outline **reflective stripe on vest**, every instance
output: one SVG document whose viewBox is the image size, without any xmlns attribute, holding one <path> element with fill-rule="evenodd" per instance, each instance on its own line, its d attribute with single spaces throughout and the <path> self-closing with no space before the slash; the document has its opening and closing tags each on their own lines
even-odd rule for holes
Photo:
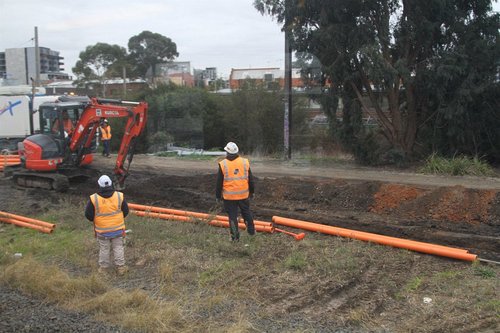
<svg viewBox="0 0 500 333">
<path fill-rule="evenodd" d="M 115 231 L 125 228 L 123 213 L 121 207 L 123 200 L 123 195 L 121 192 L 115 191 L 111 197 L 107 198 L 102 197 L 97 194 L 95 194 L 90 197 L 95 209 L 94 225 L 96 233 L 101 233 Z"/>
<path fill-rule="evenodd" d="M 223 198 L 227 200 L 238 200 L 247 199 L 249 195 L 249 187 L 248 183 L 249 173 L 249 160 L 239 157 L 232 161 L 225 159 L 219 163 L 219 164 L 224 175 L 223 188 L 222 190 Z"/>
</svg>

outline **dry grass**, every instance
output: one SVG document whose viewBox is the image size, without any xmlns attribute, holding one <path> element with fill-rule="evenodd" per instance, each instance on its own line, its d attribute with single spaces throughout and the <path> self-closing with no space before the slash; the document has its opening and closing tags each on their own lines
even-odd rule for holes
<svg viewBox="0 0 500 333">
<path fill-rule="evenodd" d="M 94 274 L 83 277 L 72 277 L 55 266 L 44 265 L 31 258 L 24 258 L 8 266 L 0 278 L 2 283 L 21 290 L 24 292 L 58 304 L 69 309 L 91 313 L 98 319 L 124 326 L 125 328 L 147 332 L 177 332 L 183 329 L 185 322 L 178 306 L 174 303 L 154 299 L 145 292 L 137 289 L 129 290 L 124 290 L 113 288 L 101 277 Z"/>
</svg>

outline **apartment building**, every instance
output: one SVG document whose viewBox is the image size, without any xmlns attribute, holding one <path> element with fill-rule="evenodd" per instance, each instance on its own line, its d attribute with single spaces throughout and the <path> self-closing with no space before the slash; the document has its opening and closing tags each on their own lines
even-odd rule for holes
<svg viewBox="0 0 500 333">
<path fill-rule="evenodd" d="M 31 85 L 31 78 L 35 79 L 37 70 L 36 61 L 36 47 L 26 47 L 24 48 L 10 48 L 0 53 L 0 76 L 11 85 Z M 63 59 L 58 52 L 45 47 L 39 47 L 39 59 L 40 81 L 44 84 L 59 80 L 71 80 L 71 77 L 66 73 L 64 73 L 64 64 Z"/>
</svg>

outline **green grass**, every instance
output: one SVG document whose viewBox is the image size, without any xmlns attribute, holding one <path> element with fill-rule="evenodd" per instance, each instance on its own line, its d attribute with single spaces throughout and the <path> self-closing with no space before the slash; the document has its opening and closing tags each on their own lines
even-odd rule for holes
<svg viewBox="0 0 500 333">
<path fill-rule="evenodd" d="M 422 278 L 418 277 L 414 277 L 416 278 L 411 279 L 405 287 L 405 289 L 407 292 L 411 292 L 415 291 L 420 288 L 423 282 Z"/>
<path fill-rule="evenodd" d="M 495 173 L 489 164 L 476 157 L 473 158 L 465 156 L 461 156 L 450 158 L 441 157 L 435 154 L 433 154 L 427 158 L 424 166 L 419 169 L 419 172 L 426 174 L 435 174 L 461 176 L 465 175 L 480 176 L 493 176 Z"/>
<path fill-rule="evenodd" d="M 307 260 L 304 254 L 305 253 L 297 252 L 292 252 L 285 260 L 284 265 L 285 263 L 285 267 L 290 269 L 297 270 L 302 270 L 307 264 Z"/>
</svg>

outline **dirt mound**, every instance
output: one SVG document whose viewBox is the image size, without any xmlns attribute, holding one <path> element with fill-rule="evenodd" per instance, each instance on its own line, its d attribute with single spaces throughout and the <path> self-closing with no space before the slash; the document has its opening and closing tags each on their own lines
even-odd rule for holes
<svg viewBox="0 0 500 333">
<path fill-rule="evenodd" d="M 407 218 L 422 219 L 430 219 L 438 221 L 461 223 L 488 223 L 492 221 L 497 221 L 498 217 L 494 208 L 493 209 L 498 192 L 494 190 L 485 190 L 467 189 L 461 186 L 443 187 L 432 189 L 423 189 L 410 186 L 395 184 L 382 184 L 379 190 L 374 196 L 375 202 L 369 211 L 379 214 L 391 214 Z"/>
</svg>

